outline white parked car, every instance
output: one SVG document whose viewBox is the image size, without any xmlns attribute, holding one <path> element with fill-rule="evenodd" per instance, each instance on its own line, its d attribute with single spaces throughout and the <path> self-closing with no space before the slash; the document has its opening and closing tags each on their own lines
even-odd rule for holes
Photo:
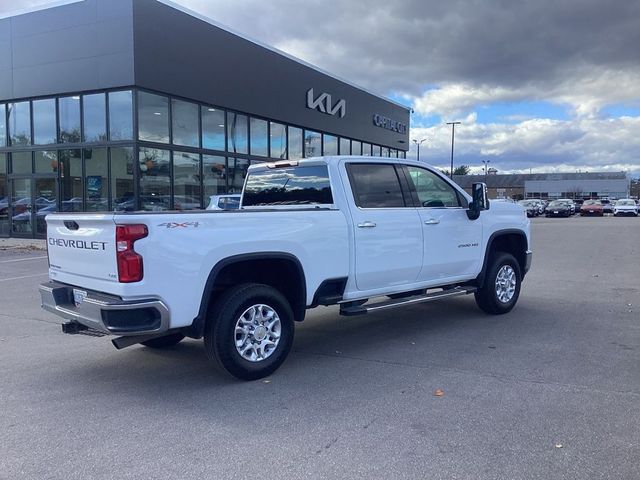
<svg viewBox="0 0 640 480">
<path fill-rule="evenodd" d="M 613 208 L 614 214 L 616 216 L 630 215 L 631 216 L 638 216 L 638 207 L 633 199 L 621 199 L 616 202 Z"/>
<path fill-rule="evenodd" d="M 235 210 L 239 209 L 240 204 L 241 196 L 240 194 L 230 194 L 226 195 L 211 195 L 209 205 L 205 208 L 208 210 Z"/>
</svg>

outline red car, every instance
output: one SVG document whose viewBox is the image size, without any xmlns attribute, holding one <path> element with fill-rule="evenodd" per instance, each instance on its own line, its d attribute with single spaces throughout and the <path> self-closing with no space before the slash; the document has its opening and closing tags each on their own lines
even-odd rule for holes
<svg viewBox="0 0 640 480">
<path fill-rule="evenodd" d="M 580 208 L 580 212 L 581 216 L 604 216 L 604 211 L 603 206 L 600 201 L 596 200 L 586 200 Z"/>
</svg>

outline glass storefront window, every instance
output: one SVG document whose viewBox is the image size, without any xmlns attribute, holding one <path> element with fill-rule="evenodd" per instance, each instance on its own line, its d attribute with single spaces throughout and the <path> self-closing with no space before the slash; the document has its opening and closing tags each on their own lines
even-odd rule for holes
<svg viewBox="0 0 640 480">
<path fill-rule="evenodd" d="M 335 136 L 324 134 L 323 137 L 323 155 L 338 155 L 338 138 Z"/>
<path fill-rule="evenodd" d="M 173 208 L 177 210 L 186 210 L 201 209 L 200 167 L 200 155 L 198 154 L 177 151 L 173 153 L 173 185 L 174 189 Z"/>
<path fill-rule="evenodd" d="M 348 138 L 344 138 L 340 137 L 340 139 L 338 142 L 339 151 L 337 152 L 341 155 L 351 155 L 351 142 Z"/>
<path fill-rule="evenodd" d="M 131 211 L 136 209 L 134 192 L 133 169 L 133 150 L 130 146 L 123 148 L 112 148 L 110 153 L 111 155 L 111 183 L 112 209 L 118 211 Z"/>
<path fill-rule="evenodd" d="M 281 159 L 287 159 L 287 147 L 286 126 L 280 123 L 270 122 L 270 152 L 269 156 L 272 158 Z"/>
<path fill-rule="evenodd" d="M 109 181 L 108 174 L 108 160 L 106 148 L 84 149 L 85 175 L 85 187 L 86 211 L 108 211 L 108 185 Z"/>
<path fill-rule="evenodd" d="M 303 138 L 302 129 L 295 127 L 288 127 L 288 149 L 289 159 L 299 159 L 303 157 Z"/>
<path fill-rule="evenodd" d="M 63 150 L 59 152 L 60 183 L 61 193 L 62 194 L 61 211 L 66 212 L 78 212 L 83 211 L 83 184 L 82 165 L 81 150 L 77 149 L 71 150 Z"/>
<path fill-rule="evenodd" d="M 11 203 L 12 208 L 11 229 L 12 233 L 20 235 L 31 235 L 33 231 L 32 216 L 33 209 L 32 188 L 32 178 L 14 178 L 11 183 Z"/>
<path fill-rule="evenodd" d="M 52 177 L 34 178 L 34 188 L 35 186 L 33 206 L 35 209 L 36 235 L 44 236 L 47 232 L 47 228 L 45 218 L 47 214 L 57 211 L 57 203 L 56 178 Z"/>
<path fill-rule="evenodd" d="M 128 140 L 133 139 L 133 132 L 132 91 L 119 91 L 108 93 L 109 103 L 109 133 L 111 141 Z"/>
<path fill-rule="evenodd" d="M 140 185 L 140 205 L 143 210 L 157 211 L 171 209 L 171 204 L 170 199 L 171 189 L 170 152 L 166 150 L 147 148 L 140 148 L 139 153 Z"/>
<path fill-rule="evenodd" d="M 0 104 L 0 147 L 2 147 L 6 146 L 6 105 L 4 104 Z"/>
<path fill-rule="evenodd" d="M 358 156 L 362 154 L 362 148 L 361 143 L 360 141 L 352 140 L 351 145 L 351 146 L 352 155 L 358 155 Z"/>
<path fill-rule="evenodd" d="M 32 156 L 31 152 L 16 152 L 11 154 L 11 164 L 9 173 L 18 174 L 32 174 Z"/>
<path fill-rule="evenodd" d="M 235 153 L 248 153 L 248 120 L 247 116 L 231 112 L 227 112 L 227 125 L 228 147 L 228 151 Z"/>
<path fill-rule="evenodd" d="M 202 140 L 203 148 L 223 151 L 226 149 L 225 138 L 225 114 L 224 110 L 204 106 L 201 108 L 202 128 Z"/>
<path fill-rule="evenodd" d="M 362 155 L 365 156 L 370 156 L 371 154 L 371 144 L 367 143 L 362 143 Z"/>
<path fill-rule="evenodd" d="M 6 190 L 7 168 L 7 161 L 6 154 L 0 152 L 0 236 L 8 236 L 10 232 L 9 211 L 8 213 L 9 199 L 8 190 Z"/>
<path fill-rule="evenodd" d="M 33 118 L 34 140 L 34 144 L 39 145 L 53 144 L 56 143 L 57 136 L 56 127 L 57 129 L 55 99 L 33 100 Z"/>
<path fill-rule="evenodd" d="M 21 102 L 17 103 L 12 103 L 7 105 L 8 111 L 9 141 L 11 145 L 31 145 L 31 133 L 30 106 L 29 102 Z"/>
<path fill-rule="evenodd" d="M 206 207 L 210 202 L 210 196 L 225 194 L 227 193 L 226 183 L 227 173 L 226 161 L 225 157 L 219 156 L 203 155 L 203 172 L 204 206 Z"/>
<path fill-rule="evenodd" d="M 35 167 L 35 173 L 42 174 L 56 174 L 58 171 L 58 158 L 57 151 L 49 150 L 51 151 L 36 151 L 34 155 L 35 159 L 34 163 Z"/>
<path fill-rule="evenodd" d="M 238 158 L 228 158 L 228 166 L 229 174 L 228 183 L 229 193 L 241 193 L 248 168 L 250 164 L 249 160 Z"/>
<path fill-rule="evenodd" d="M 322 155 L 321 146 L 321 134 L 313 131 L 305 130 L 304 135 L 304 152 L 305 158 L 320 156 Z"/>
<path fill-rule="evenodd" d="M 252 155 L 267 157 L 268 153 L 268 125 L 267 121 L 255 118 L 250 118 L 250 151 Z"/>
<path fill-rule="evenodd" d="M 163 143 L 169 143 L 169 99 L 166 97 L 145 92 L 140 91 L 138 94 L 138 136 L 140 140 Z"/>
<path fill-rule="evenodd" d="M 84 142 L 103 142 L 107 140 L 106 127 L 106 99 L 104 94 L 96 94 L 92 95 L 85 95 L 83 99 Z"/>
<path fill-rule="evenodd" d="M 373 145 L 372 148 L 372 155 L 375 156 L 380 157 L 381 155 L 381 147 L 378 145 Z"/>
<path fill-rule="evenodd" d="M 81 139 L 80 102 L 80 96 L 71 96 L 58 99 L 59 111 L 59 118 L 60 128 L 59 139 L 60 143 L 79 143 Z"/>
<path fill-rule="evenodd" d="M 387 147 L 383 147 L 382 150 L 382 157 L 388 157 L 390 156 L 389 152 L 389 148 Z"/>
<path fill-rule="evenodd" d="M 173 143 L 177 145 L 196 147 L 200 147 L 199 118 L 198 120 L 199 110 L 198 104 L 172 99 L 172 127 Z"/>
</svg>

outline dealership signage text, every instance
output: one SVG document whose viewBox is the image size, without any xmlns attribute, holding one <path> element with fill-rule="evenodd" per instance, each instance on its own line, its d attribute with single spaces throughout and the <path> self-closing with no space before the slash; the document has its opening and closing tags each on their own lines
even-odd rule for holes
<svg viewBox="0 0 640 480">
<path fill-rule="evenodd" d="M 387 129 L 401 134 L 407 133 L 407 124 L 394 120 L 379 114 L 373 114 L 373 121 L 374 125 L 378 127 Z"/>
</svg>

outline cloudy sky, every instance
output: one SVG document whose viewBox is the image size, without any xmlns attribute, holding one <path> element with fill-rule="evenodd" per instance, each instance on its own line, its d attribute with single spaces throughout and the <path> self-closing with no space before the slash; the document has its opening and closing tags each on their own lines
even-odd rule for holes
<svg viewBox="0 0 640 480">
<path fill-rule="evenodd" d="M 180 4 L 224 24 L 241 33 L 282 50 L 348 80 L 413 108 L 411 139 L 426 139 L 421 148 L 421 159 L 445 167 L 450 162 L 451 130 L 443 123 L 454 120 L 463 122 L 456 130 L 456 164 L 467 164 L 479 172 L 484 159 L 500 171 L 628 171 L 640 174 L 640 0 L 537 0 L 528 2 L 507 0 L 365 0 L 176 0 Z M 0 0 L 0 13 L 49 2 L 43 0 Z"/>
</svg>

